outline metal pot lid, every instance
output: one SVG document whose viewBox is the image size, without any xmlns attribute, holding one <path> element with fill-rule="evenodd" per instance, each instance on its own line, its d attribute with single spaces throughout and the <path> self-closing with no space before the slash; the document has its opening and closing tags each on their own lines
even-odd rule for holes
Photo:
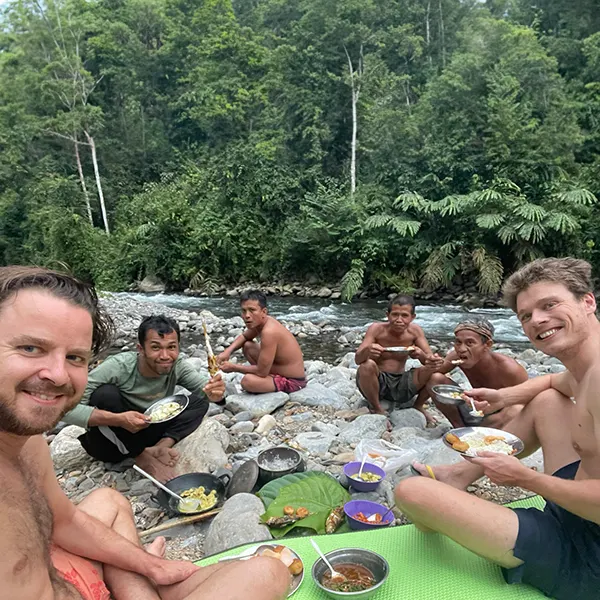
<svg viewBox="0 0 600 600">
<path fill-rule="evenodd" d="M 252 493 L 258 479 L 259 473 L 259 468 L 257 462 L 254 460 L 249 460 L 239 467 L 232 477 L 231 481 L 227 489 L 226 494 L 227 498 L 239 493 Z"/>
</svg>

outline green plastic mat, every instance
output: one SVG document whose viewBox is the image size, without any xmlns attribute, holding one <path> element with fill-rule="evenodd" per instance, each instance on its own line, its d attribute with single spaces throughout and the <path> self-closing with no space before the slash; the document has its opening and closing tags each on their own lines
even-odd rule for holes
<svg viewBox="0 0 600 600">
<path fill-rule="evenodd" d="M 445 536 L 433 534 L 424 534 L 411 525 L 334 535 L 314 536 L 325 553 L 341 547 L 359 547 L 372 550 L 386 558 L 390 565 L 390 575 L 387 582 L 376 594 L 375 600 L 538 600 L 546 598 L 542 593 L 525 584 L 507 585 L 504 581 L 500 568 L 468 551 Z M 296 551 L 303 560 L 305 568 L 305 580 L 290 599 L 294 600 L 323 600 L 327 597 L 312 583 L 310 572 L 317 555 L 310 542 L 311 537 L 296 537 L 276 541 Z M 204 566 L 215 563 L 222 557 L 237 554 L 254 544 L 248 544 L 207 558 L 197 563 Z M 513 507 L 543 507 L 544 501 L 538 496 L 509 505 Z"/>
</svg>

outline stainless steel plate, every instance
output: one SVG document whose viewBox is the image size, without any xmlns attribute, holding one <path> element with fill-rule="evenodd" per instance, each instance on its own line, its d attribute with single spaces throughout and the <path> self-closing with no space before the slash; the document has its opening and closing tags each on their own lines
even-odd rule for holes
<svg viewBox="0 0 600 600">
<path fill-rule="evenodd" d="M 261 544 L 247 549 L 238 555 L 225 557 L 217 562 L 221 562 L 233 560 L 246 560 L 255 556 L 257 551 L 261 551 L 267 548 L 274 550 L 279 545 L 286 545 L 284 544 Z M 299 587 L 304 579 L 305 569 L 304 563 L 299 555 L 292 549 L 287 549 L 291 552 L 295 559 L 299 559 L 302 563 L 303 568 L 300 574 L 292 576 L 292 582 L 288 593 L 288 597 L 292 596 Z"/>
<path fill-rule="evenodd" d="M 521 453 L 524 449 L 524 445 L 523 441 L 511 433 L 493 428 L 483 427 L 463 427 L 459 428 L 453 429 L 443 435 L 443 441 L 446 446 L 454 450 L 451 445 L 446 439 L 446 435 L 453 434 L 461 439 L 467 434 L 476 433 L 486 436 L 501 436 L 511 447 L 512 445 L 514 451 L 512 455 L 515 456 Z M 472 456 L 472 454 L 467 454 L 468 451 L 462 452 L 455 450 L 464 456 Z"/>
<path fill-rule="evenodd" d="M 189 403 L 189 398 L 184 394 L 178 394 L 169 396 L 158 401 L 151 405 L 143 414 L 150 416 L 158 407 L 171 402 L 177 402 L 180 406 L 180 410 L 176 413 L 172 415 L 165 419 L 158 421 L 152 421 L 151 424 L 155 424 L 162 423 L 169 421 L 173 419 L 183 412 L 187 407 Z"/>
<path fill-rule="evenodd" d="M 460 398 L 456 398 L 449 394 L 456 393 L 462 394 L 465 391 L 460 387 L 455 385 L 451 385 L 437 385 L 432 387 L 432 391 L 437 401 L 443 404 L 454 405 L 458 405 L 464 402 L 464 399 Z"/>
<path fill-rule="evenodd" d="M 402 353 L 407 354 L 413 351 L 414 347 L 397 346 L 395 347 L 387 347 L 383 350 L 387 352 Z"/>
</svg>

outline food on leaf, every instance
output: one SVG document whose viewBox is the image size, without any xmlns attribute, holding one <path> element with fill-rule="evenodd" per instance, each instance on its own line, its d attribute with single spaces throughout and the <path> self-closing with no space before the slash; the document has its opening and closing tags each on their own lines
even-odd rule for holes
<svg viewBox="0 0 600 600">
<path fill-rule="evenodd" d="M 325 532 L 329 534 L 335 532 L 341 525 L 345 518 L 344 509 L 343 511 L 343 505 L 335 508 L 331 512 L 327 518 L 325 526 Z"/>
<path fill-rule="evenodd" d="M 295 511 L 293 507 L 289 505 L 286 505 L 283 510 L 284 514 L 290 516 L 294 515 Z"/>
</svg>

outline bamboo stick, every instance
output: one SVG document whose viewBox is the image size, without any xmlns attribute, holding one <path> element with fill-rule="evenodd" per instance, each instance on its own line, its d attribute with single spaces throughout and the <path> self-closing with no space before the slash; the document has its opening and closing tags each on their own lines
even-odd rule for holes
<svg viewBox="0 0 600 600">
<path fill-rule="evenodd" d="M 175 521 L 167 522 L 142 532 L 138 535 L 142 538 L 152 535 L 159 532 L 167 530 L 180 525 L 185 525 L 204 520 L 214 516 L 222 510 L 220 508 L 212 511 L 188 517 L 181 518 Z"/>
</svg>

